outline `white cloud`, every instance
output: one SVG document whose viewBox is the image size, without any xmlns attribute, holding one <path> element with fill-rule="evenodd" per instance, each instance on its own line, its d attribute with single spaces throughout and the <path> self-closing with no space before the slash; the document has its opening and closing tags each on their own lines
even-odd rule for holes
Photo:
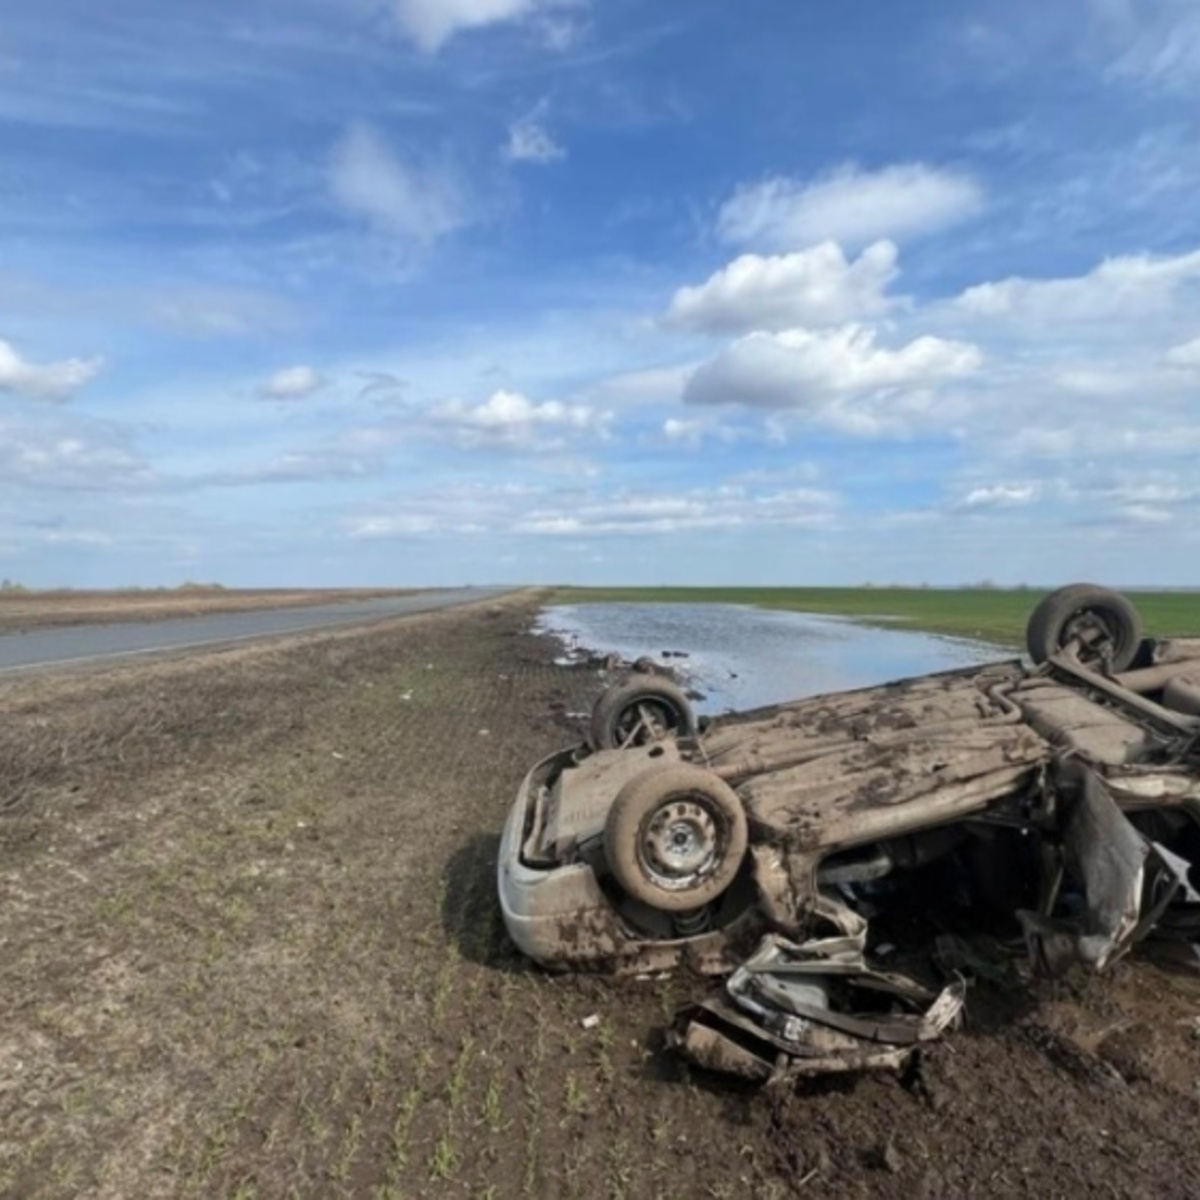
<svg viewBox="0 0 1200 1200">
<path fill-rule="evenodd" d="M 149 467 L 131 447 L 123 431 L 105 422 L 72 420 L 43 414 L 35 421 L 17 417 L 0 419 L 0 485 L 16 484 L 28 489 L 66 491 L 105 491 L 142 488 L 154 484 L 156 477 Z"/>
<path fill-rule="evenodd" d="M 350 128 L 334 148 L 328 179 L 333 197 L 351 215 L 363 219 L 380 232 L 422 243 L 431 242 L 470 222 L 467 203 L 452 175 L 441 167 L 408 165 L 397 156 L 374 129 L 359 124 Z"/>
<path fill-rule="evenodd" d="M 360 540 L 377 540 L 475 534 L 504 531 L 512 526 L 532 497 L 541 497 L 544 492 L 524 484 L 490 484 L 463 482 L 457 485 L 408 490 L 388 504 L 375 506 L 369 511 L 348 518 L 345 527 L 349 537 Z"/>
<path fill-rule="evenodd" d="M 898 276 L 896 245 L 887 241 L 878 241 L 864 250 L 856 261 L 848 261 L 840 245 L 827 240 L 797 253 L 768 257 L 751 254 L 741 256 L 698 286 L 680 288 L 673 296 L 667 314 L 667 322 L 678 327 L 713 332 L 745 332 L 756 329 L 779 330 L 798 326 L 831 325 L 883 313 L 896 302 L 886 297 L 887 286 Z"/>
<path fill-rule="evenodd" d="M 395 13 L 406 34 L 425 52 L 434 53 L 447 41 L 458 33 L 499 23 L 519 21 L 560 6 L 564 0 L 394 0 Z"/>
<path fill-rule="evenodd" d="M 720 237 L 727 242 L 787 250 L 796 249 L 827 239 L 858 246 L 880 238 L 902 238 L 935 231 L 971 217 L 983 209 L 984 197 L 980 185 L 967 175 L 918 163 L 893 165 L 871 173 L 851 164 L 809 182 L 779 176 L 739 187 L 720 210 L 717 227 Z"/>
<path fill-rule="evenodd" d="M 975 316 L 1016 318 L 1046 325 L 1047 332 L 1053 334 L 1061 321 L 1088 322 L 1166 315 L 1177 308 L 1181 292 L 1200 284 L 1200 250 L 1177 256 L 1134 255 L 1107 259 L 1084 276 L 1040 280 L 1017 277 L 967 288 L 956 301 L 957 308 Z"/>
<path fill-rule="evenodd" d="M 102 370 L 103 360 L 99 358 L 84 359 L 74 358 L 38 365 L 23 359 L 9 342 L 0 339 L 0 392 L 7 392 L 31 399 L 60 402 L 70 399 L 73 394 L 93 379 Z"/>
<path fill-rule="evenodd" d="M 278 400 L 292 400 L 306 398 L 324 386 L 325 380 L 315 368 L 307 365 L 298 365 L 279 370 L 259 386 L 258 393 L 262 398 Z"/>
<path fill-rule="evenodd" d="M 1165 356 L 1165 361 L 1169 366 L 1189 370 L 1200 369 L 1200 336 L 1188 342 L 1171 348 Z"/>
<path fill-rule="evenodd" d="M 110 294 L 99 292 L 80 298 L 82 306 L 89 302 L 98 308 L 115 304 L 140 309 L 147 321 L 185 333 L 200 336 L 261 336 L 265 331 L 292 329 L 302 321 L 297 306 L 279 296 L 245 289 L 221 288 L 176 288 L 159 292 L 131 293 L 117 292 Z"/>
<path fill-rule="evenodd" d="M 1000 484 L 972 489 L 962 501 L 961 508 L 974 510 L 1019 507 L 1027 505 L 1033 501 L 1039 492 L 1036 483 L 1027 483 Z"/>
<path fill-rule="evenodd" d="M 697 418 L 668 417 L 663 421 L 659 435 L 667 444 L 697 448 L 707 441 L 731 445 L 735 443 L 753 441 L 780 444 L 786 441 L 786 436 L 778 436 L 782 431 L 774 430 L 770 419 L 757 423 L 723 421 L 707 415 Z"/>
<path fill-rule="evenodd" d="M 676 402 L 681 398 L 688 379 L 699 363 L 650 368 L 628 372 L 602 379 L 580 391 L 577 396 L 592 403 L 638 408 Z"/>
<path fill-rule="evenodd" d="M 568 435 L 590 434 L 599 437 L 606 436 L 610 415 L 585 405 L 569 404 L 555 400 L 536 403 L 519 393 L 499 390 L 481 404 L 473 405 L 461 400 L 450 400 L 434 407 L 430 413 L 431 425 L 446 429 L 455 441 L 465 446 L 519 449 L 547 449 L 561 444 Z"/>
<path fill-rule="evenodd" d="M 669 442 L 697 445 L 710 430 L 710 426 L 708 422 L 701 420 L 670 417 L 663 422 L 662 431 L 664 438 Z"/>
<path fill-rule="evenodd" d="M 508 141 L 504 150 L 505 157 L 510 161 L 543 164 L 564 158 L 566 152 L 553 138 L 545 126 L 548 105 L 542 100 L 532 111 L 516 121 L 509 128 Z"/>
<path fill-rule="evenodd" d="M 358 518 L 351 522 L 349 534 L 352 538 L 366 540 L 426 536 L 451 533 L 478 532 L 474 527 L 453 526 L 437 520 L 434 516 L 409 513 L 392 514 Z"/>
<path fill-rule="evenodd" d="M 763 491 L 728 485 L 676 492 L 626 491 L 610 496 L 577 497 L 571 504 L 531 509 L 517 521 L 516 531 L 547 536 L 626 535 L 648 535 L 772 526 L 817 526 L 827 522 L 837 506 L 837 497 L 817 489 L 803 488 L 780 491 Z"/>
<path fill-rule="evenodd" d="M 856 432 L 878 432 L 889 424 L 888 408 L 915 416 L 914 405 L 925 409 L 932 400 L 923 390 L 973 374 L 983 362 L 981 352 L 973 345 L 924 335 L 895 350 L 877 347 L 873 330 L 851 325 L 830 331 L 789 330 L 777 333 L 756 332 L 740 339 L 696 371 L 687 385 L 684 401 L 694 404 L 738 404 L 756 408 L 798 410 Z M 857 407 L 844 402 L 867 396 L 875 397 L 878 404 Z M 903 392 L 917 391 L 918 396 L 903 400 Z"/>
</svg>

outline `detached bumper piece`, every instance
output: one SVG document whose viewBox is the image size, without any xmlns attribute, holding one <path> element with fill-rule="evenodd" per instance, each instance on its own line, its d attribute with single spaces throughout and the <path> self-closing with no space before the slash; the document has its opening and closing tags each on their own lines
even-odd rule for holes
<svg viewBox="0 0 1200 1200">
<path fill-rule="evenodd" d="M 700 1066 L 761 1083 L 776 1083 L 810 1075 L 901 1066 L 919 1045 L 935 1040 L 958 1021 L 965 999 L 966 983 L 960 978 L 936 993 L 907 977 L 873 970 L 851 939 L 801 945 L 770 936 L 728 982 L 726 996 L 680 1011 L 667 1043 Z"/>
</svg>

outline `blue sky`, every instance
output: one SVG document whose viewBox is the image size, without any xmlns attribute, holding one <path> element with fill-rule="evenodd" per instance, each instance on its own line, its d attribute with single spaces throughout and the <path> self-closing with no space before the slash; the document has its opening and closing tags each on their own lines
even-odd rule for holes
<svg viewBox="0 0 1200 1200">
<path fill-rule="evenodd" d="M 0 574 L 35 585 L 406 584 L 505 581 L 599 583 L 1054 583 L 1082 577 L 1120 584 L 1200 585 L 1200 10 L 1192 0 L 742 0 L 109 0 L 8 0 L 0 39 Z"/>
</svg>

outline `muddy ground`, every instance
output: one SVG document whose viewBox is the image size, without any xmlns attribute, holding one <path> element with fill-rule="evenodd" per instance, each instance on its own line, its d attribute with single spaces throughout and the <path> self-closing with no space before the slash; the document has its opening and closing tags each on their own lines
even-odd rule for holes
<svg viewBox="0 0 1200 1200">
<path fill-rule="evenodd" d="M 413 589 L 237 589 L 184 587 L 170 590 L 58 591 L 0 591 L 0 633 L 69 625 L 139 621 L 280 608 L 304 607 L 412 593 Z"/>
<path fill-rule="evenodd" d="M 770 1095 L 689 1070 L 661 1049 L 661 1028 L 678 1000 L 705 988 L 688 979 L 630 983 L 545 975 L 514 955 L 504 938 L 492 882 L 499 829 L 522 774 L 533 760 L 577 735 L 574 719 L 600 685 L 596 671 L 552 666 L 553 647 L 527 633 L 534 605 L 524 598 L 203 657 L 4 684 L 0 697 L 0 1194 L 7 1196 L 479 1196 L 680 1197 L 1049 1195 L 1182 1196 L 1200 1193 L 1200 980 L 1139 957 L 1104 977 L 1026 997 L 973 988 L 966 1027 L 901 1075 L 831 1079 Z"/>
</svg>

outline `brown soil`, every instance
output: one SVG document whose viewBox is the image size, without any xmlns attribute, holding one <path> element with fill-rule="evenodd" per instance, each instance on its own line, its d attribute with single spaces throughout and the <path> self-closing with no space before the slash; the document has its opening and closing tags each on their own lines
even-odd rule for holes
<svg viewBox="0 0 1200 1200">
<path fill-rule="evenodd" d="M 683 979 L 623 982 L 542 974 L 513 954 L 504 939 L 492 883 L 498 832 L 522 774 L 535 758 L 573 739 L 599 681 L 595 671 L 554 668 L 551 646 L 527 633 L 533 603 L 522 598 L 353 631 L 75 677 L 17 681 L 0 691 L 0 1195 L 10 1196 L 681 1196 L 1196 1195 L 1199 1189 L 1200 980 L 1143 959 L 1037 997 L 972 990 L 967 1025 L 904 1074 L 824 1080 L 771 1095 L 691 1071 L 661 1050 L 661 1028 L 677 1002 L 708 986 Z"/>
<path fill-rule="evenodd" d="M 236 590 L 196 587 L 185 587 L 173 590 L 59 591 L 27 592 L 17 590 L 0 592 L 0 634 L 54 626 L 151 620 L 278 608 L 304 607 L 387 596 L 411 594 L 414 589 L 258 589 Z"/>
</svg>

